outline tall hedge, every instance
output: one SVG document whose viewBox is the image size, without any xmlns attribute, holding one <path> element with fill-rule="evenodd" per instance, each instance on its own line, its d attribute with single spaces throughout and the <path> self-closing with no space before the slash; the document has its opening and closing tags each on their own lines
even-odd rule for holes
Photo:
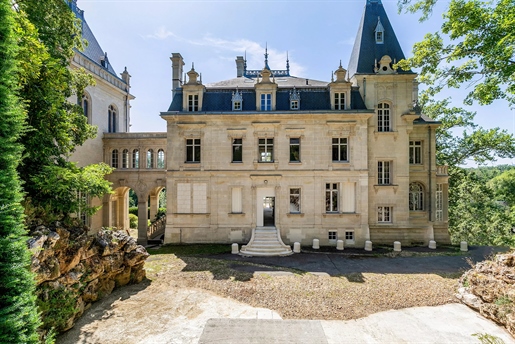
<svg viewBox="0 0 515 344">
<path fill-rule="evenodd" d="M 22 146 L 16 142 L 25 128 L 25 116 L 19 100 L 17 94 L 19 84 L 16 71 L 17 44 L 19 37 L 15 30 L 16 24 L 11 0 L 0 0 L 0 156 L 0 343 L 38 343 L 38 338 L 36 330 L 39 325 L 39 320 L 35 303 L 35 283 L 33 275 L 29 270 L 30 260 L 30 255 L 26 245 L 26 232 L 23 219 L 23 209 L 21 205 L 22 195 L 19 177 L 17 173 L 17 168 L 22 152 Z"/>
</svg>

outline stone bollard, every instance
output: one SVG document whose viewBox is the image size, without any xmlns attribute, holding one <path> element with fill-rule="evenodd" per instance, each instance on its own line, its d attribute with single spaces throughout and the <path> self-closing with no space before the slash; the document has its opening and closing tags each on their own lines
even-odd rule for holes
<svg viewBox="0 0 515 344">
<path fill-rule="evenodd" d="M 460 251 L 466 252 L 467 250 L 468 252 L 468 245 L 466 241 L 462 241 L 460 244 Z"/>
<path fill-rule="evenodd" d="M 232 246 L 232 254 L 239 254 L 239 245 L 237 243 L 233 243 Z"/>
<path fill-rule="evenodd" d="M 400 252 L 401 250 L 401 242 L 397 241 L 395 241 L 394 244 L 394 249 L 392 249 L 396 252 Z"/>
<path fill-rule="evenodd" d="M 436 249 L 436 241 L 432 240 L 430 240 L 429 243 L 429 249 Z"/>
<path fill-rule="evenodd" d="M 318 249 L 320 248 L 319 243 L 319 239 L 313 239 L 313 244 L 312 248 L 314 249 Z"/>
<path fill-rule="evenodd" d="M 372 241 L 365 241 L 365 251 L 372 251 Z"/>
<path fill-rule="evenodd" d="M 344 250 L 344 244 L 343 240 L 337 240 L 337 250 Z"/>
<path fill-rule="evenodd" d="M 300 253 L 301 251 L 301 244 L 299 242 L 295 242 L 294 245 L 293 252 L 296 253 Z"/>
</svg>

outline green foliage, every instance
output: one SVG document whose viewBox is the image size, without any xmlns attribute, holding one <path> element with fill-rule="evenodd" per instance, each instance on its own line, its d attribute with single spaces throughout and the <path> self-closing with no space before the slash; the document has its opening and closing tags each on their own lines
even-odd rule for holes
<svg viewBox="0 0 515 344">
<path fill-rule="evenodd" d="M 129 213 L 129 218 L 130 228 L 137 228 L 138 226 L 138 216 L 131 213 L 130 215 Z"/>
<path fill-rule="evenodd" d="M 481 344 L 502 344 L 506 343 L 500 338 L 486 333 L 476 333 L 471 335 L 477 337 Z"/>
<path fill-rule="evenodd" d="M 87 194 L 91 197 L 99 197 L 110 192 L 110 183 L 102 177 L 106 174 L 111 173 L 112 168 L 103 163 L 87 166 L 83 168 L 79 168 L 73 163 L 68 163 L 66 167 L 51 165 L 43 167 L 41 173 L 34 175 L 32 181 L 39 191 L 38 200 L 44 200 L 44 202 L 35 202 L 36 208 L 40 213 L 38 217 L 43 218 L 50 216 L 48 215 L 56 216 L 60 219 L 69 219 L 69 214 L 81 211 L 89 215 L 93 214 L 98 208 L 89 207 L 86 199 L 78 196 L 78 192 Z M 32 201 L 31 197 L 28 201 Z"/>
<path fill-rule="evenodd" d="M 166 207 L 162 207 L 158 209 L 158 213 L 156 214 L 156 218 L 158 218 L 166 215 Z"/>
<path fill-rule="evenodd" d="M 82 95 L 85 87 L 93 80 L 82 70 L 73 70 L 68 67 L 75 48 L 80 49 L 84 43 L 81 39 L 80 23 L 68 6 L 67 1 L 57 0 L 18 0 L 19 46 L 18 60 L 27 61 L 21 64 L 18 73 L 21 88 L 19 94 L 26 105 L 28 117 L 27 128 L 19 139 L 25 148 L 25 154 L 18 170 L 23 179 L 24 187 L 28 199 L 27 206 L 36 209 L 36 214 L 59 219 L 66 218 L 69 212 L 77 211 L 78 202 L 71 200 L 71 195 L 77 192 L 88 194 L 92 197 L 105 193 L 108 189 L 102 177 L 110 170 L 103 166 L 93 166 L 86 169 L 76 167 L 68 158 L 75 148 L 96 135 L 96 129 L 89 125 L 81 107 L 68 99 Z M 88 213 L 95 212 L 85 204 L 80 204 L 80 211 Z M 53 187 L 59 195 L 51 194 Z"/>
<path fill-rule="evenodd" d="M 19 81 L 16 76 L 16 72 L 19 67 L 16 57 L 19 52 L 18 46 L 17 35 L 21 30 L 15 20 L 15 14 L 10 0 L 0 0 L 0 112 L 1 116 L 0 127 L 0 279 L 0 343 L 38 343 L 38 338 L 36 330 L 39 325 L 39 320 L 35 303 L 35 283 L 33 275 L 28 268 L 30 264 L 30 255 L 26 246 L 26 233 L 23 223 L 23 209 L 20 203 L 22 196 L 19 177 L 16 170 L 22 153 L 22 146 L 17 142 L 25 129 L 25 115 L 20 101 L 17 96 Z"/>
<path fill-rule="evenodd" d="M 48 330 L 53 329 L 58 333 L 63 331 L 66 327 L 68 320 L 74 316 L 77 310 L 77 299 L 78 295 L 75 291 L 61 287 L 56 289 L 46 286 L 48 287 L 38 288 L 39 295 L 37 300 L 37 304 L 43 320 L 42 328 Z"/>
<path fill-rule="evenodd" d="M 132 215 L 138 216 L 138 207 L 136 206 L 132 206 L 134 207 L 130 207 L 129 210 L 129 214 L 134 214 Z"/>
<path fill-rule="evenodd" d="M 138 198 L 136 194 L 133 189 L 130 189 L 129 192 L 129 207 L 131 208 L 136 207 L 137 209 L 138 202 Z M 137 215 L 137 212 L 134 214 Z"/>
<path fill-rule="evenodd" d="M 507 206 L 511 207 L 515 207 L 515 168 L 512 168 L 493 178 L 487 183 L 489 187 L 494 190 L 495 200 L 502 202 L 506 202 Z"/>
<path fill-rule="evenodd" d="M 507 245 L 511 246 L 515 245 L 515 237 L 512 232 L 512 228 L 515 221 L 510 208 L 495 200 L 495 195 L 497 191 L 493 189 L 481 169 L 469 169 L 453 168 L 450 172 L 450 188 L 452 192 L 449 198 L 449 228 L 453 242 L 457 243 L 464 240 L 473 245 Z"/>
<path fill-rule="evenodd" d="M 490 104 L 496 99 L 506 99 L 511 105 L 515 105 L 515 26 L 513 22 L 513 16 L 515 12 L 515 2 L 511 0 L 484 1 L 480 0 L 451 0 L 444 15 L 444 21 L 439 32 L 426 34 L 423 41 L 415 44 L 413 50 L 414 56 L 399 63 L 402 69 L 421 68 L 420 80 L 430 86 L 427 93 L 434 95 L 446 87 L 457 88 L 468 85 L 471 89 L 464 102 L 469 105 L 476 101 L 481 105 Z M 428 19 L 437 0 L 399 0 L 399 7 L 409 12 L 422 12 L 422 20 Z"/>
<path fill-rule="evenodd" d="M 160 192 L 159 197 L 159 208 L 166 208 L 166 189 L 164 189 Z"/>
</svg>

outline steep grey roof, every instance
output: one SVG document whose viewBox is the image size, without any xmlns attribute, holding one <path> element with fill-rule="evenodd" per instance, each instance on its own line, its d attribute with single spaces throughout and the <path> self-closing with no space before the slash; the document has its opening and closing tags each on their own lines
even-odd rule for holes
<svg viewBox="0 0 515 344">
<path fill-rule="evenodd" d="M 276 77 L 275 82 L 277 83 L 279 88 L 284 87 L 291 88 L 295 86 L 296 88 L 303 87 L 326 87 L 328 84 L 328 82 L 309 79 L 291 76 L 285 77 Z M 207 88 L 227 88 L 234 89 L 237 87 L 241 89 L 244 88 L 253 88 L 256 82 L 256 78 L 240 77 L 235 78 L 218 82 L 207 84 L 206 85 Z"/>
<path fill-rule="evenodd" d="M 348 67 L 348 74 L 351 78 L 355 74 L 375 74 L 374 69 L 375 60 L 379 61 L 385 55 L 389 55 L 392 60 L 401 61 L 399 60 L 406 58 L 397 39 L 396 35 L 383 6 L 380 0 L 367 0 L 358 30 Z M 379 19 L 384 30 L 384 37 L 382 45 L 375 42 L 375 30 L 378 25 Z M 414 73 L 411 71 L 404 71 L 399 69 L 397 73 Z"/>
<path fill-rule="evenodd" d="M 328 88 L 312 88 L 310 89 L 297 89 L 300 95 L 300 109 L 294 111 L 310 111 L 331 110 L 330 96 Z M 203 101 L 202 112 L 232 112 L 232 94 L 233 90 L 213 89 L 207 89 L 203 96 Z M 293 89 L 279 89 L 276 93 L 276 111 L 290 111 L 290 91 Z M 240 90 L 243 98 L 242 107 L 242 112 L 256 112 L 256 95 L 254 90 L 244 90 Z M 364 102 L 357 88 L 351 90 L 351 110 L 362 110 L 366 109 Z M 182 105 L 183 97 L 182 91 L 177 91 L 174 96 L 168 111 L 183 111 Z"/>
<path fill-rule="evenodd" d="M 415 119 L 413 122 L 413 124 L 421 124 L 432 123 L 436 123 L 440 124 L 443 122 L 435 120 L 424 114 L 421 114 L 419 118 Z"/>
<path fill-rule="evenodd" d="M 88 43 L 84 50 L 85 51 L 78 51 L 78 53 L 83 55 L 93 62 L 100 66 L 104 68 L 115 77 L 119 78 L 110 63 L 107 57 L 107 53 L 103 51 L 86 21 L 84 15 L 84 11 L 79 9 L 76 4 L 76 0 L 72 0 L 69 4 L 71 9 L 75 14 L 81 21 L 82 25 L 82 36 Z"/>
</svg>

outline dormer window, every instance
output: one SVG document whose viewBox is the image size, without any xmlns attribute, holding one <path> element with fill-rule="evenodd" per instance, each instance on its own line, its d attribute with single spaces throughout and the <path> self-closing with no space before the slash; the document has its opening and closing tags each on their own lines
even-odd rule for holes
<svg viewBox="0 0 515 344">
<path fill-rule="evenodd" d="M 241 90 L 239 93 L 237 89 L 236 92 L 233 92 L 232 97 L 232 110 L 235 111 L 241 111 L 242 109 L 242 104 L 243 98 L 242 100 L 242 95 Z"/>
<path fill-rule="evenodd" d="M 191 112 L 198 111 L 198 95 L 188 95 L 188 111 Z"/>
<path fill-rule="evenodd" d="M 374 31 L 375 33 L 375 38 L 376 44 L 383 44 L 384 42 L 384 28 L 380 20 L 380 17 L 378 17 L 378 20 L 377 25 Z"/>
<path fill-rule="evenodd" d="M 272 94 L 268 93 L 264 93 L 262 94 L 261 95 L 261 108 L 260 106 L 261 111 L 271 111 L 272 109 Z"/>
<path fill-rule="evenodd" d="M 290 92 L 290 110 L 299 110 L 300 108 L 300 93 L 294 88 L 292 92 Z"/>
<path fill-rule="evenodd" d="M 381 31 L 377 32 L 376 33 L 376 43 L 383 43 L 383 32 Z"/>
</svg>

